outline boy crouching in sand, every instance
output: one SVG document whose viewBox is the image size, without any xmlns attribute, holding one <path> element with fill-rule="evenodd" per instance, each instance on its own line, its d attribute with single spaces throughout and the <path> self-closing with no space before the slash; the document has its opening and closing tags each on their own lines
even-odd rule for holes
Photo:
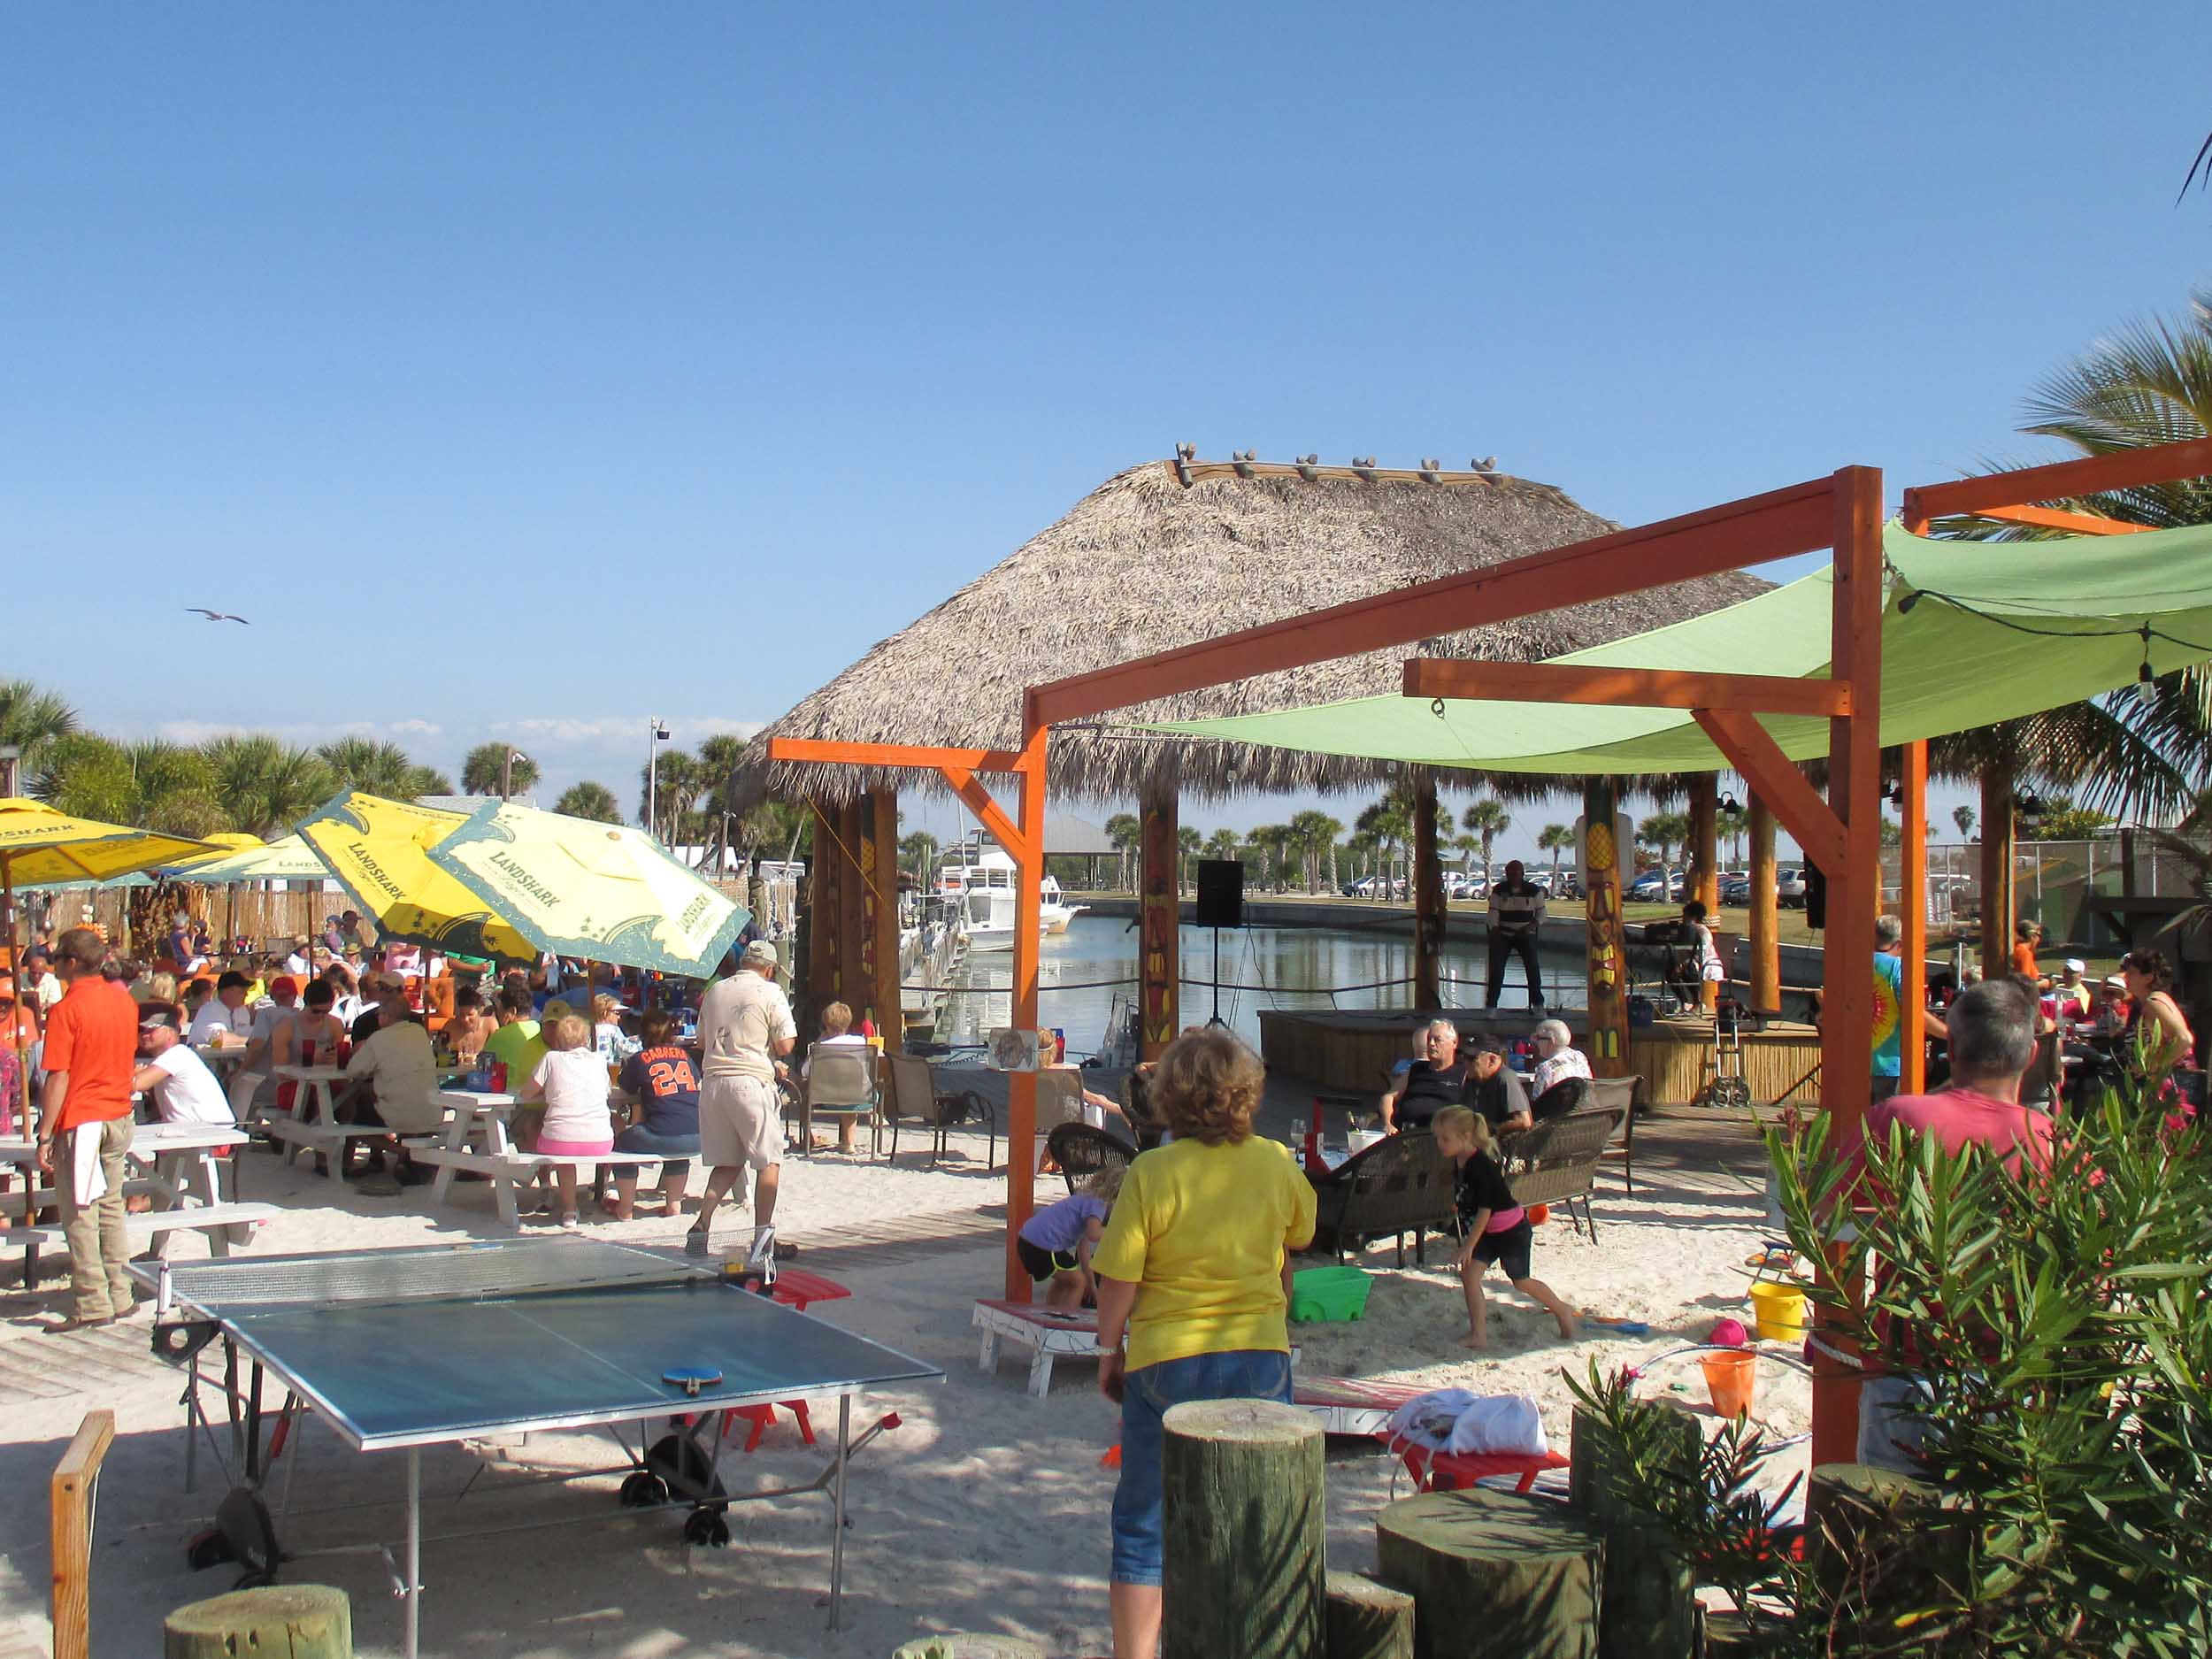
<svg viewBox="0 0 2212 1659">
<path fill-rule="evenodd" d="M 1465 1236 L 1456 1258 L 1471 1327 L 1461 1345 L 1477 1349 L 1486 1347 L 1486 1305 L 1480 1282 L 1489 1264 L 1502 1264 L 1514 1287 L 1551 1312 L 1563 1338 L 1571 1340 L 1578 1335 L 1575 1312 L 1546 1285 L 1531 1275 L 1532 1227 L 1523 1208 L 1516 1204 L 1492 1151 L 1493 1139 L 1487 1120 L 1465 1107 L 1448 1107 L 1434 1115 L 1432 1128 L 1438 1148 L 1458 1165 L 1455 1195 Z"/>
</svg>

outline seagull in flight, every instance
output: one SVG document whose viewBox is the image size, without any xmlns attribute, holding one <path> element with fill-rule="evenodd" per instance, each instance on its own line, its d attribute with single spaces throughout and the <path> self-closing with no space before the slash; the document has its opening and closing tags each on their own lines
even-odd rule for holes
<svg viewBox="0 0 2212 1659">
<path fill-rule="evenodd" d="M 198 607 L 187 607 L 188 611 L 201 615 L 211 623 L 225 621 L 235 622 L 242 626 L 250 626 L 247 619 L 242 617 Z"/>
</svg>

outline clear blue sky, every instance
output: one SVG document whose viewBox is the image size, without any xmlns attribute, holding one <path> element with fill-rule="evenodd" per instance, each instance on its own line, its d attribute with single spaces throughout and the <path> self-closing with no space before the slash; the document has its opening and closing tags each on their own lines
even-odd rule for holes
<svg viewBox="0 0 2212 1659">
<path fill-rule="evenodd" d="M 19 612 L 4 666 L 63 690 L 101 728 L 126 733 L 266 726 L 306 741 L 365 724 L 449 768 L 469 742 L 499 733 L 540 757 L 552 786 L 597 775 L 629 803 L 649 714 L 670 717 L 683 741 L 769 718 L 1127 466 L 1188 439 L 1208 453 L 1497 457 L 1618 519 L 1639 522 L 1861 461 L 1884 465 L 1895 489 L 2036 449 L 2010 435 L 2022 392 L 2047 369 L 2127 317 L 2177 308 L 2212 264 L 2212 198 L 2173 196 L 2212 119 L 2202 5 L 2157 0 L 2107 15 L 2055 4 L 1489 8 L 595 5 L 12 7 L 0 12 L 0 534 Z M 188 603 L 243 613 L 250 630 L 182 618 Z M 1247 824 L 1286 810 L 1262 801 L 1220 815 Z"/>
</svg>

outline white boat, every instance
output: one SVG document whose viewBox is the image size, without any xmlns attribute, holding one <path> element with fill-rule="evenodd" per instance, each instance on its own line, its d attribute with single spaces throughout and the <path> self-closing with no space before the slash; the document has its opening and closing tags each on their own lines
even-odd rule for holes
<svg viewBox="0 0 2212 1659">
<path fill-rule="evenodd" d="M 950 849 L 941 858 L 935 891 L 961 918 L 972 950 L 1010 949 L 1014 935 L 1017 869 L 1010 856 L 995 844 L 968 841 Z M 1041 884 L 1041 935 L 1065 933 L 1073 918 L 1087 907 L 1063 903 L 1060 885 L 1048 872 Z"/>
</svg>

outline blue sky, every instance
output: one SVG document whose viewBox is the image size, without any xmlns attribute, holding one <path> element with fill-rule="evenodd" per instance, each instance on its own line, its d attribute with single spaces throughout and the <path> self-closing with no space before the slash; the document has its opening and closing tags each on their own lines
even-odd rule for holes
<svg viewBox="0 0 2212 1659">
<path fill-rule="evenodd" d="M 2037 449 L 2010 435 L 2022 395 L 2045 371 L 2127 317 L 2179 308 L 2212 253 L 2212 198 L 2173 196 L 2211 121 L 2202 7 L 2154 0 L 2105 17 L 2054 5 L 1422 8 L 522 6 L 11 7 L 0 12 L 0 532 L 20 611 L 4 668 L 62 689 L 99 728 L 130 733 L 263 726 L 306 740 L 365 725 L 443 766 L 488 734 L 518 741 L 559 784 L 595 775 L 629 801 L 650 714 L 687 741 L 767 719 L 1014 547 L 1114 472 L 1191 440 L 1206 454 L 1498 457 L 1619 520 L 1641 521 L 1863 461 L 1887 468 L 1892 490 Z M 1251 824 L 1289 810 L 1262 800 L 1200 818 Z M 182 618 L 193 603 L 250 616 L 250 630 Z"/>
</svg>

